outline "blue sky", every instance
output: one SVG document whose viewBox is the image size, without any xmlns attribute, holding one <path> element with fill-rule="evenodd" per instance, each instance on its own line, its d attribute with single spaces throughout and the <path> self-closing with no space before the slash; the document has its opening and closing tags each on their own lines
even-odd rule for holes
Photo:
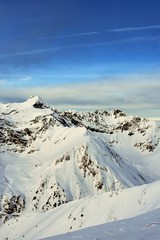
<svg viewBox="0 0 160 240">
<path fill-rule="evenodd" d="M 156 0 L 136 0 L 132 1 L 124 0 L 16 0 L 0 0 L 0 30 L 1 34 L 0 43 L 0 101 L 3 102 L 23 101 L 31 95 L 39 95 L 47 102 L 58 108 L 63 109 L 73 108 L 83 110 L 108 109 L 119 108 L 131 114 L 135 114 L 150 117 L 154 117 L 159 118 L 160 98 L 159 99 L 160 84 L 160 1 Z"/>
</svg>

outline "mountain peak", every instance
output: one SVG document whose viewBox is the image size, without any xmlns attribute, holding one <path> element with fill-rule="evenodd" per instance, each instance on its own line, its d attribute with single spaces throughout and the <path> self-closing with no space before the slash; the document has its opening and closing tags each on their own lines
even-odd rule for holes
<svg viewBox="0 0 160 240">
<path fill-rule="evenodd" d="M 44 105 L 44 104 L 43 100 L 38 96 L 30 96 L 26 102 L 26 103 L 29 107 L 32 106 L 35 108 L 40 108 L 41 109 L 47 106 Z"/>
</svg>

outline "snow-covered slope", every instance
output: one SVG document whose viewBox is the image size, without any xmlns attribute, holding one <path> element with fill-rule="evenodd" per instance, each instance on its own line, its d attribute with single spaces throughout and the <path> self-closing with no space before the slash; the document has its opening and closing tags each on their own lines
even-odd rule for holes
<svg viewBox="0 0 160 240">
<path fill-rule="evenodd" d="M 160 208 L 160 180 L 154 183 L 131 188 L 126 189 L 118 191 L 105 193 L 99 195 L 89 196 L 85 198 L 67 203 L 60 206 L 52 210 L 42 213 L 36 212 L 31 214 L 26 211 L 21 217 L 17 219 L 13 219 L 9 221 L 1 227 L 0 232 L 1 239 L 5 239 L 6 235 L 9 239 L 16 240 L 25 239 L 30 240 L 35 239 L 39 239 L 62 233 L 65 233 L 79 229 L 119 220 L 126 219 L 135 216 Z"/>
<path fill-rule="evenodd" d="M 4 227 L 6 233 L 5 237 L 11 236 L 6 228 L 13 221 L 15 236 L 23 236 L 18 234 L 20 230 L 16 228 L 16 221 L 30 221 L 32 224 L 46 214 L 50 214 L 54 210 L 62 218 L 61 210 L 69 214 L 66 206 L 71 206 L 71 213 L 77 206 L 77 201 L 89 198 L 93 200 L 95 196 L 99 195 L 98 200 L 99 204 L 104 201 L 103 196 L 105 192 L 116 194 L 124 189 L 145 184 L 149 184 L 160 179 L 160 174 L 159 170 L 160 164 L 160 146 L 159 142 L 160 138 L 160 123 L 132 116 L 128 116 L 120 110 L 114 110 L 110 112 L 104 111 L 96 111 L 93 113 L 85 113 L 73 111 L 61 112 L 44 104 L 42 100 L 38 97 L 31 97 L 26 102 L 10 104 L 0 104 L 0 197 L 0 238 L 1 240 L 1 231 Z M 76 226 L 69 230 L 77 229 L 82 226 L 78 221 Z M 83 223 L 83 227 L 94 225 L 94 218 L 89 225 Z M 102 221 L 96 223 L 104 223 L 107 217 L 101 216 Z M 69 219 L 67 228 L 64 232 L 71 228 Z M 129 215 L 131 217 L 138 214 L 138 211 Z M 41 229 L 41 233 L 46 232 Z"/>
<path fill-rule="evenodd" d="M 63 235 L 60 235 L 43 239 L 44 240 L 70 240 L 74 239 L 89 240 L 125 240 L 123 239 L 132 240 L 143 240 L 141 239 L 149 240 L 153 239 L 155 240 L 159 240 L 160 238 L 160 209 L 159 209 L 147 213 L 143 215 L 139 216 L 129 219 L 123 220 L 101 225 L 96 226 L 77 231 L 68 233 Z"/>
</svg>

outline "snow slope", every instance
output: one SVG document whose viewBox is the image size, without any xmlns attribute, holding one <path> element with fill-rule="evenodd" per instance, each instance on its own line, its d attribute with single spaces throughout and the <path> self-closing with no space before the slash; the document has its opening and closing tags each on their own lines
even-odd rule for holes
<svg viewBox="0 0 160 240">
<path fill-rule="evenodd" d="M 85 228 L 90 226 L 94 226 L 105 223 L 133 217 L 150 211 L 156 209 L 160 208 L 160 180 L 151 184 L 143 185 L 138 187 L 130 188 L 118 191 L 105 193 L 98 195 L 91 196 L 64 204 L 52 210 L 42 213 L 37 212 L 33 213 L 24 212 L 21 217 L 17 219 L 13 219 L 9 221 L 5 224 L 1 226 L 0 231 L 1 240 L 6 238 L 17 240 L 24 239 L 30 240 L 35 239 L 40 239 L 49 236 L 65 233 L 76 230 L 81 228 Z"/>
<path fill-rule="evenodd" d="M 62 112 L 48 106 L 38 97 L 31 97 L 23 103 L 5 104 L 0 104 L 0 226 L 0 239 L 8 238 L 13 239 L 36 239 L 48 236 L 48 234 L 57 234 L 111 221 L 135 216 L 159 207 L 159 196 L 154 192 L 159 191 L 159 182 L 153 182 L 160 180 L 160 143 L 160 122 L 152 121 L 133 116 L 128 116 L 120 110 L 106 111 L 96 111 L 92 113 L 70 111 Z M 90 217 L 93 211 L 95 217 Z M 125 212 L 124 205 L 128 208 Z M 53 221 L 55 227 L 51 226 Z M 18 228 L 21 223 L 21 229 Z M 153 196 L 149 195 L 153 192 Z"/>
<path fill-rule="evenodd" d="M 125 240 L 123 239 L 132 240 L 143 240 L 141 239 L 149 240 L 153 239 L 155 240 L 159 240 L 160 238 L 160 209 L 158 209 L 136 217 L 119 221 L 117 221 L 110 223 L 88 228 L 74 232 L 68 233 L 63 235 L 55 236 L 43 239 L 44 240 L 70 240 L 74 239 L 89 240 Z"/>
</svg>

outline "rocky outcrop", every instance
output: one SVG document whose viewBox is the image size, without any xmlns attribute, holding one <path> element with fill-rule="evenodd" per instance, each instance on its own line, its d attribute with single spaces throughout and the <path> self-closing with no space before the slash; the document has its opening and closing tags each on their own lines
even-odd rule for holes
<svg viewBox="0 0 160 240">
<path fill-rule="evenodd" d="M 25 200 L 22 196 L 18 195 L 12 195 L 14 196 L 6 195 L 2 195 L 0 199 L 0 215 L 1 223 L 5 223 L 8 220 L 14 217 L 15 218 L 19 216 L 23 211 L 25 208 Z"/>
</svg>

